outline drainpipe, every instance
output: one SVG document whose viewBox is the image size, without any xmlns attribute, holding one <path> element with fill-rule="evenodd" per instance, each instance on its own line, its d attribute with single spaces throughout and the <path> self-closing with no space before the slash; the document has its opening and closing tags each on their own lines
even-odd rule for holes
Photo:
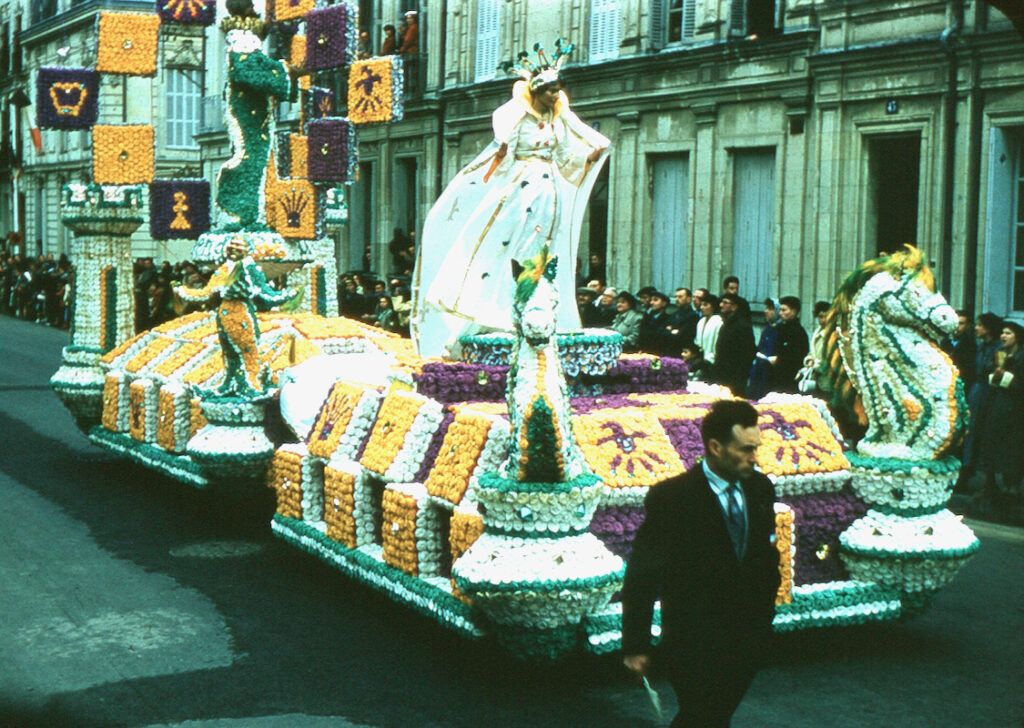
<svg viewBox="0 0 1024 728">
<path fill-rule="evenodd" d="M 963 303 L 966 309 L 974 311 L 977 300 L 979 257 L 979 226 L 981 173 L 983 110 L 983 95 L 979 87 L 979 72 L 977 60 L 973 59 L 971 65 L 969 100 L 970 113 L 968 123 L 968 137 L 969 141 L 968 156 L 966 212 L 966 248 Z"/>
<path fill-rule="evenodd" d="M 939 42 L 947 59 L 947 87 L 944 97 L 944 130 L 945 148 L 943 158 L 943 208 L 941 251 L 940 291 L 948 299 L 951 295 L 952 273 L 954 202 L 954 183 L 956 155 L 958 66 L 956 47 L 963 24 L 964 13 L 963 0 L 953 0 L 953 21 L 940 35 Z"/>
</svg>

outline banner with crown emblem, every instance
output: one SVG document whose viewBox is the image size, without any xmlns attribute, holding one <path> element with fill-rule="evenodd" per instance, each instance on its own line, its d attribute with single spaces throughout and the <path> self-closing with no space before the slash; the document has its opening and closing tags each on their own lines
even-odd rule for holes
<svg viewBox="0 0 1024 728">
<path fill-rule="evenodd" d="M 153 240 L 184 239 L 198 239 L 200 235 L 210 229 L 210 210 L 211 190 L 209 181 L 198 179 L 177 179 L 175 180 L 154 180 L 150 186 L 150 232 Z"/>
<path fill-rule="evenodd" d="M 313 184 L 306 180 L 296 179 L 279 179 L 268 182 L 268 188 L 266 212 L 268 225 L 285 238 L 292 239 L 316 239 L 317 215 L 317 194 Z"/>
<path fill-rule="evenodd" d="M 37 127 L 49 129 L 88 129 L 96 123 L 98 116 L 98 98 L 99 76 L 94 70 L 82 68 L 40 68 L 37 74 L 36 93 Z"/>
<path fill-rule="evenodd" d="M 347 95 L 347 100 L 349 119 L 355 124 L 359 124 L 401 121 L 404 115 L 403 96 L 403 69 L 401 57 L 396 55 L 366 59 L 354 62 L 350 68 Z"/>
</svg>

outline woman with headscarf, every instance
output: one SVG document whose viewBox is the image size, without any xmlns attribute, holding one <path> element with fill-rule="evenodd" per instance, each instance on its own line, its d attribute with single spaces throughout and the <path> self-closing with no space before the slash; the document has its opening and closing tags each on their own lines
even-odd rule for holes
<svg viewBox="0 0 1024 728">
<path fill-rule="evenodd" d="M 981 496 L 982 508 L 994 506 L 1001 511 L 1017 496 L 1022 473 L 1024 446 L 1024 327 L 1014 322 L 1005 321 L 1000 334 L 1000 345 L 991 362 L 980 378 L 989 389 L 980 416 L 981 421 L 979 433 L 980 467 L 985 476 L 985 484 Z"/>
</svg>

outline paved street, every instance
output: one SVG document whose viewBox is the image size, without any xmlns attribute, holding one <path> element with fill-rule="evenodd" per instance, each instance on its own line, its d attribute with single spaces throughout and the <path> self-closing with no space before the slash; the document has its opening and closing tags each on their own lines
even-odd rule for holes
<svg viewBox="0 0 1024 728">
<path fill-rule="evenodd" d="M 89 445 L 46 384 L 58 365 L 66 333 L 0 317 L 0 489 L 3 499 L 0 511 L 0 725 L 153 725 L 289 727 L 361 726 L 651 726 L 644 694 L 618 667 L 618 657 L 577 659 L 542 668 L 522 666 L 497 652 L 492 644 L 466 642 L 273 538 L 268 527 L 273 505 L 270 491 L 200 493 L 119 460 Z M 906 623 L 842 631 L 805 633 L 778 639 L 775 664 L 758 678 L 734 721 L 735 727 L 778 726 L 1021 727 L 1024 664 L 1024 530 L 975 523 L 983 549 L 925 616 Z M 667 683 L 656 682 L 669 709 L 675 706 Z"/>
</svg>

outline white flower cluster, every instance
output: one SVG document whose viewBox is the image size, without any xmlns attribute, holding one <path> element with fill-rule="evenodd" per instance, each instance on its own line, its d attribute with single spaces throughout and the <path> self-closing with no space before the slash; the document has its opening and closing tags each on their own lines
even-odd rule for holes
<svg viewBox="0 0 1024 728">
<path fill-rule="evenodd" d="M 140 414 L 144 427 L 142 431 L 132 433 L 135 439 L 142 442 L 154 443 L 156 439 L 157 420 L 157 403 L 158 391 L 151 379 L 145 378 L 138 378 L 131 382 L 130 388 L 141 390 L 142 401 L 140 405 L 142 410 Z M 137 414 L 133 411 L 130 415 L 130 420 L 136 418 Z"/>
<path fill-rule="evenodd" d="M 721 385 L 691 379 L 687 383 L 686 392 L 693 394 L 699 394 L 724 399 L 732 399 L 735 397 L 728 388 Z"/>
<path fill-rule="evenodd" d="M 536 628 L 550 628 L 579 622 L 583 616 L 606 605 L 613 593 L 621 587 L 622 560 L 609 552 L 597 538 L 589 533 L 569 537 L 520 539 L 484 533 L 452 567 L 457 583 L 466 583 L 476 606 L 480 607 L 492 620 L 500 624 Z"/>
<path fill-rule="evenodd" d="M 380 507 L 374 501 L 370 480 L 364 468 L 357 462 L 345 457 L 341 457 L 336 455 L 327 463 L 326 468 L 349 475 L 353 481 L 353 510 L 352 517 L 355 524 L 355 542 L 357 547 L 367 546 L 375 543 L 377 535 L 374 530 L 375 515 Z M 346 504 L 336 497 L 333 501 L 323 503 L 326 509 L 344 509 Z"/>
<path fill-rule="evenodd" d="M 857 495 L 868 503 L 898 510 L 904 509 L 910 511 L 923 508 L 940 508 L 948 502 L 957 477 L 957 471 L 945 473 L 933 473 L 922 467 L 913 467 L 912 463 L 908 463 L 908 470 L 903 472 L 874 468 L 868 469 L 855 466 L 852 470 L 852 488 Z"/>
<path fill-rule="evenodd" d="M 648 486 L 634 486 L 612 487 L 602 484 L 602 493 L 599 506 L 642 506 L 650 489 Z"/>
<path fill-rule="evenodd" d="M 419 409 L 411 427 L 405 437 L 402 447 L 383 475 L 387 482 L 411 482 L 416 477 L 432 438 L 443 420 L 443 406 L 436 401 L 424 398 L 423 404 Z"/>
<path fill-rule="evenodd" d="M 477 481 L 481 475 L 487 472 L 496 472 L 507 455 L 511 434 L 509 423 L 507 419 L 494 415 L 481 415 L 492 422 L 483 448 L 471 475 L 469 493 L 471 494 L 475 489 Z"/>
<path fill-rule="evenodd" d="M 918 558 L 965 555 L 973 552 L 980 544 L 972 531 L 962 522 L 962 518 L 946 510 L 933 514 L 909 518 L 896 515 L 890 515 L 871 509 L 839 536 L 844 554 L 850 552 L 870 555 Z"/>
<path fill-rule="evenodd" d="M 173 401 L 173 421 L 170 426 L 172 435 L 172 441 L 168 443 L 169 447 L 165 447 L 168 451 L 176 453 L 184 453 L 188 440 L 191 435 L 191 418 L 190 395 L 184 384 L 177 380 L 169 380 L 160 389 L 160 397 L 170 397 Z"/>
<path fill-rule="evenodd" d="M 302 516 L 304 521 L 312 523 L 322 522 L 324 517 L 324 466 L 323 461 L 310 455 L 307 446 L 303 443 L 297 443 L 294 450 L 301 458 L 300 470 L 302 499 L 301 497 Z"/>
<path fill-rule="evenodd" d="M 768 478 L 772 481 L 776 495 L 784 497 L 820 493 L 829 493 L 840 492 L 851 477 L 850 471 L 844 469 L 826 473 L 816 473 L 779 476 L 774 474 L 768 474 Z"/>
<path fill-rule="evenodd" d="M 395 483 L 387 485 L 386 490 L 405 495 L 415 501 L 415 516 L 412 520 L 399 518 L 389 520 L 386 508 L 383 520 L 383 528 L 391 533 L 383 539 L 384 543 L 385 560 L 394 564 L 388 553 L 390 543 L 400 542 L 404 548 L 416 553 L 416 571 L 420 577 L 436 576 L 440 574 L 442 561 L 449 548 L 449 544 L 442 541 L 440 528 L 441 520 L 450 518 L 450 510 L 428 494 L 424 485 L 417 483 Z"/>
<path fill-rule="evenodd" d="M 201 465 L 211 475 L 235 478 L 260 475 L 274 453 L 274 446 L 264 432 L 263 422 L 265 405 L 260 402 L 244 402 L 239 400 L 231 402 L 203 401 L 201 407 L 209 423 L 188 441 L 187 453 L 190 458 Z"/>
<path fill-rule="evenodd" d="M 555 535 L 583 531 L 588 527 L 602 496 L 602 486 L 599 481 L 585 487 L 576 487 L 562 491 L 531 492 L 520 490 L 477 487 L 474 495 L 485 516 L 487 524 L 507 533 L 540 534 L 548 533 Z"/>
<path fill-rule="evenodd" d="M 368 435 L 374 424 L 376 417 L 385 393 L 375 388 L 365 387 L 363 391 L 336 449 L 333 454 L 332 458 L 354 460 L 362 443 Z"/>
<path fill-rule="evenodd" d="M 123 432 L 128 431 L 129 419 L 130 381 L 122 371 L 112 371 L 105 376 L 104 396 L 110 396 L 116 399 L 116 405 L 112 405 L 116 414 L 114 422 L 105 424 L 116 424 L 112 431 Z"/>
</svg>

